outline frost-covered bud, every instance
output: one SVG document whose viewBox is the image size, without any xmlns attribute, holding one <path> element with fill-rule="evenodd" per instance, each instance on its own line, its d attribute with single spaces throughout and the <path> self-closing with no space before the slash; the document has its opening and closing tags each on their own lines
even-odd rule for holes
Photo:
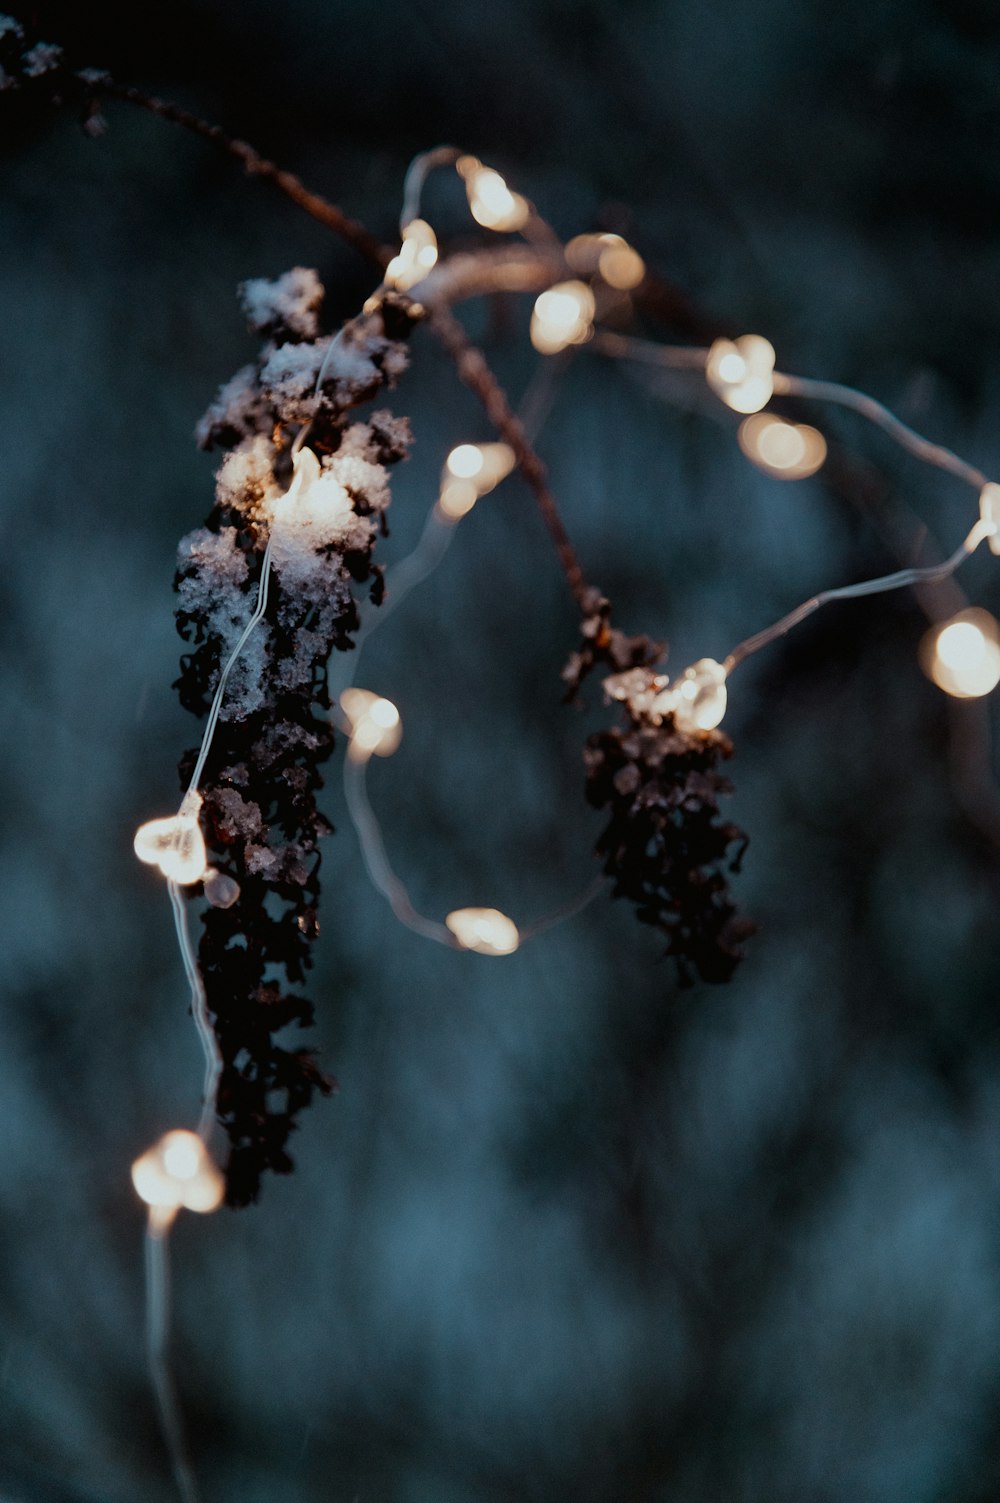
<svg viewBox="0 0 1000 1503">
<path fill-rule="evenodd" d="M 260 334 L 274 337 L 283 343 L 289 340 L 313 340 L 318 332 L 318 311 L 324 295 L 324 289 L 315 270 L 302 267 L 295 267 L 275 279 L 256 278 L 245 281 L 239 287 L 239 297 L 251 330 Z"/>
</svg>

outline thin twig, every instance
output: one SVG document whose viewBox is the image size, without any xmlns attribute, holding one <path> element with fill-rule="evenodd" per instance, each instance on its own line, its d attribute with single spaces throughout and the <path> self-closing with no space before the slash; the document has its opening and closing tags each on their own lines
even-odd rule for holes
<svg viewBox="0 0 1000 1503">
<path fill-rule="evenodd" d="M 239 161 L 249 175 L 261 177 L 272 183 L 299 207 L 351 245 L 380 270 L 384 270 L 394 252 L 379 243 L 364 226 L 351 218 L 331 202 L 307 189 L 298 177 L 265 158 L 246 142 L 230 137 L 219 127 L 170 102 L 117 82 L 109 74 L 85 70 L 76 76 L 96 91 L 138 106 L 160 118 L 181 126 L 218 146 Z"/>
</svg>

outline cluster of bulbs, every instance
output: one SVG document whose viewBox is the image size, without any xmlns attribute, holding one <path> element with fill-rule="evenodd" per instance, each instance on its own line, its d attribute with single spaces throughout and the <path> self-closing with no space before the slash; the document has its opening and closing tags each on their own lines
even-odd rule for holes
<svg viewBox="0 0 1000 1503">
<path fill-rule="evenodd" d="M 225 1181 L 209 1150 L 220 1061 L 186 924 L 180 890 L 201 882 L 207 902 L 227 908 L 240 896 L 236 880 L 209 867 L 200 821 L 199 777 L 211 742 L 230 671 L 266 609 L 271 544 L 265 552 L 256 607 L 222 671 L 192 782 L 176 815 L 145 822 L 135 834 L 134 849 L 141 862 L 158 868 L 167 881 L 207 1063 L 204 1107 L 198 1132 L 172 1129 L 133 1162 L 131 1174 L 136 1193 L 148 1208 L 148 1290 L 151 1358 L 164 1424 L 176 1458 L 180 1449 L 163 1358 L 168 1320 L 164 1261 L 168 1233 L 180 1210 L 209 1214 L 222 1203 Z M 774 394 L 832 395 L 834 387 L 787 377 L 775 370 L 775 350 L 764 337 L 747 334 L 735 340 L 717 339 L 707 351 L 680 351 L 678 364 L 702 366 L 708 387 L 742 419 L 736 436 L 743 455 L 774 478 L 793 480 L 814 475 L 825 462 L 827 445 L 818 429 L 765 412 Z M 945 465 L 979 487 L 979 520 L 954 558 L 938 568 L 911 571 L 822 594 L 738 646 L 723 662 L 701 657 L 674 681 L 659 674 L 646 684 L 641 712 L 657 724 L 668 716 L 687 733 L 710 732 L 721 724 L 727 710 L 729 674 L 746 656 L 772 641 L 826 601 L 900 586 L 922 576 L 944 577 L 984 540 L 1000 556 L 1000 487 L 951 455 Z M 531 313 L 530 338 L 536 351 L 548 357 L 592 340 L 600 309 L 639 286 L 647 274 L 642 258 L 620 235 L 587 233 L 568 242 L 563 253 L 572 276 L 538 294 Z M 988 612 L 972 607 L 933 627 L 920 646 L 923 671 L 945 692 L 959 699 L 983 697 L 1000 684 L 1000 626 Z M 450 162 L 463 181 L 473 220 L 487 230 L 552 238 L 529 202 L 479 159 L 444 148 L 426 155 L 426 167 Z M 454 525 L 513 470 L 516 455 L 507 443 L 459 444 L 446 458 L 433 519 Z M 339 694 L 339 709 L 347 739 L 346 769 L 362 780 L 370 758 L 391 756 L 402 742 L 402 717 L 392 701 L 368 690 L 348 686 Z M 336 521 L 350 509 L 350 499 L 303 444 L 304 432 L 296 442 L 293 483 L 273 508 L 273 536 L 303 520 Z M 542 924 L 521 933 L 508 915 L 487 906 L 450 911 L 441 925 L 419 919 L 420 931 L 468 952 L 494 957 L 509 955 Z M 419 285 L 438 263 L 439 251 L 435 229 L 418 214 L 420 174 L 416 175 L 416 202 L 404 212 L 400 247 L 385 271 L 385 285 L 405 292 Z M 875 420 L 931 464 L 945 455 L 881 409 Z M 848 404 L 871 414 L 878 404 L 856 392 Z M 608 679 L 608 693 L 623 700 L 628 687 Z M 642 343 L 601 335 L 622 345 Z"/>
<path fill-rule="evenodd" d="M 751 333 L 735 340 L 719 339 L 705 352 L 704 373 L 708 385 L 731 410 L 744 416 L 736 437 L 743 453 L 769 475 L 799 480 L 817 472 L 826 458 L 826 441 L 817 429 L 764 412 L 774 393 L 792 390 L 792 379 L 775 372 L 775 351 L 767 339 Z M 180 1208 L 209 1212 L 222 1201 L 222 1180 L 201 1135 L 177 1130 L 167 1134 L 132 1165 L 135 1190 L 150 1207 L 151 1227 L 167 1227 Z M 939 688 L 958 699 L 987 695 L 1000 681 L 1000 625 L 983 609 L 968 609 L 931 629 L 921 644 L 920 663 Z M 207 901 L 226 908 L 240 895 L 235 880 L 209 868 L 199 817 L 201 798 L 194 783 L 174 816 L 147 821 L 136 833 L 134 847 L 141 862 L 157 866 L 172 888 L 203 882 Z M 669 714 L 685 732 L 710 731 L 721 723 L 727 710 L 727 673 L 747 652 L 739 650 L 723 663 L 704 657 L 685 669 L 673 685 L 664 675 L 655 679 L 655 692 L 645 712 L 657 723 Z M 457 445 L 445 459 L 435 516 L 446 523 L 456 523 L 513 470 L 516 455 L 507 443 Z M 550 356 L 592 339 L 598 303 L 594 285 L 578 278 L 554 284 L 536 297 L 529 335 L 537 351 Z M 341 692 L 340 706 L 349 762 L 363 767 L 372 756 L 389 757 L 400 745 L 403 724 L 396 705 L 371 691 L 352 687 Z M 535 213 L 526 199 L 510 190 L 501 175 L 474 157 L 455 155 L 454 166 L 464 183 L 472 216 L 481 226 L 503 234 L 524 230 Z M 571 269 L 615 291 L 626 292 L 639 285 L 646 273 L 642 257 L 617 234 L 586 234 L 569 241 L 564 254 Z M 465 908 L 448 913 L 444 924 L 457 948 L 493 956 L 513 954 L 522 938 L 512 919 L 493 908 Z M 385 285 L 407 291 L 424 279 L 438 262 L 435 230 L 416 214 L 402 228 L 400 249 L 385 271 Z M 302 447 L 296 452 L 294 481 L 275 512 L 275 524 L 311 505 L 324 511 L 350 505 L 342 494 L 319 495 L 324 482 L 316 455 Z M 1000 555 L 1000 485 L 988 481 L 980 489 L 980 523 L 971 546 L 986 538 L 993 553 Z M 748 651 L 773 638 L 770 631 L 759 634 Z M 224 672 L 223 681 L 242 646 L 243 638 Z M 205 743 L 215 727 L 210 719 Z"/>
<path fill-rule="evenodd" d="M 504 442 L 473 443 L 459 444 L 449 453 L 443 469 L 436 509 L 439 516 L 449 522 L 456 522 L 468 513 L 480 498 L 492 491 L 513 469 L 516 461 L 513 449 Z"/>
<path fill-rule="evenodd" d="M 204 1214 L 215 1210 L 221 1203 L 224 1191 L 222 1176 L 198 1134 L 185 1130 L 171 1130 L 132 1164 L 131 1176 L 136 1193 L 150 1208 L 151 1221 L 162 1234 L 181 1208 Z"/>
<path fill-rule="evenodd" d="M 787 379 L 775 374 L 775 350 L 767 338 L 749 333 L 734 340 L 717 339 L 706 353 L 704 372 L 707 384 L 728 407 L 743 416 L 736 438 L 744 455 L 773 478 L 792 480 L 807 478 L 822 468 L 828 450 L 820 430 L 764 411 L 775 392 L 787 389 Z M 964 698 L 984 696 L 1000 683 L 1000 627 L 988 611 L 965 611 L 926 634 L 919 660 L 930 678 L 947 693 Z M 537 352 L 551 356 L 592 339 L 598 307 L 593 284 L 578 278 L 553 284 L 537 296 L 531 314 L 530 339 Z M 513 456 L 505 444 L 458 446 L 447 460 L 438 503 L 439 514 L 452 521 L 460 518 L 512 468 Z M 654 714 L 672 713 L 677 723 L 687 730 L 708 730 L 720 725 L 727 707 L 726 665 L 705 657 L 685 670 L 675 686 L 663 688 Z M 500 174 L 472 157 L 460 156 L 454 165 L 465 183 L 470 209 L 477 223 L 501 233 L 524 229 L 533 214 L 528 200 L 510 191 Z M 610 233 L 575 236 L 564 249 L 568 265 L 582 276 L 595 277 L 614 290 L 630 291 L 645 278 L 643 258 L 621 237 Z M 401 250 L 386 274 L 387 283 L 405 290 L 413 286 L 435 266 L 438 254 L 435 233 L 423 219 L 413 217 L 403 229 Z M 1000 554 L 1000 486 L 989 481 L 980 492 L 980 512 L 992 552 Z"/>
<path fill-rule="evenodd" d="M 960 549 L 945 565 L 913 570 L 837 590 L 824 592 L 735 649 L 722 665 L 704 659 L 686 672 L 687 682 L 708 664 L 715 679 L 708 682 L 706 717 L 719 711 L 719 720 L 704 719 L 685 722 L 705 728 L 718 724 L 725 710 L 724 681 L 727 672 L 829 600 L 850 598 L 917 582 L 920 577 L 944 579 L 986 539 L 993 554 L 1000 555 L 1000 484 L 990 481 L 957 457 L 913 433 L 873 400 L 849 388 L 808 381 L 776 372 L 774 347 L 762 336 L 748 334 L 735 340 L 717 339 L 707 351 L 670 350 L 615 336 L 603 336 L 602 347 L 612 353 L 702 367 L 709 386 L 730 409 L 744 416 L 736 437 L 743 453 L 763 471 L 778 479 L 802 479 L 818 472 L 828 452 L 824 436 L 812 426 L 787 420 L 764 410 L 774 394 L 820 396 L 852 406 L 892 434 L 902 445 L 923 460 L 959 475 L 978 489 L 979 519 Z M 1000 682 L 1000 624 L 985 609 L 967 609 L 930 629 L 921 643 L 918 660 L 928 677 L 945 692 L 956 698 L 978 698 L 990 693 Z M 683 724 L 685 711 L 682 703 L 676 713 Z"/>
<path fill-rule="evenodd" d="M 764 469 L 783 478 L 802 478 L 816 472 L 825 460 L 826 444 L 818 430 L 771 416 L 761 411 L 775 392 L 791 385 L 787 378 L 775 377 L 775 351 L 763 337 L 749 334 L 735 341 L 717 339 L 707 354 L 705 373 L 708 384 L 732 410 L 749 415 L 740 426 L 738 438 L 742 451 Z M 926 674 L 941 689 L 956 698 L 976 698 L 990 693 L 1000 682 L 1000 624 L 984 609 L 969 609 L 928 631 L 920 647 L 919 660 Z M 981 537 L 986 538 L 993 554 L 1000 554 L 1000 485 L 988 481 L 979 491 Z"/>
</svg>

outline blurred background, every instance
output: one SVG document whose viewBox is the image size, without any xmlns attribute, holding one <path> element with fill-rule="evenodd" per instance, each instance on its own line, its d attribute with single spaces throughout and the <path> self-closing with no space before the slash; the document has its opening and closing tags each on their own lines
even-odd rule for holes
<svg viewBox="0 0 1000 1503">
<path fill-rule="evenodd" d="M 990 733 L 994 705 L 949 703 L 916 663 L 927 616 L 911 592 L 834 607 L 740 670 L 725 727 L 736 743 L 730 813 L 752 836 L 738 895 L 761 929 L 731 985 L 679 991 L 660 938 L 607 898 L 504 961 L 444 951 L 399 928 L 367 881 L 331 762 L 321 941 L 312 986 L 323 1058 L 341 1091 L 303 1116 L 293 1177 L 269 1181 L 255 1209 L 181 1220 L 174 1235 L 177 1380 L 206 1503 L 991 1503 L 1000 1495 L 1000 925 L 1000 848 Z M 125 106 L 108 105 L 109 135 L 89 141 L 68 116 L 0 101 L 0 470 L 4 810 L 0 918 L 5 1004 L 0 1070 L 0 1495 L 5 1503 L 167 1503 L 173 1494 L 143 1362 L 142 1217 L 127 1166 L 164 1129 L 195 1121 L 201 1065 L 162 884 L 131 852 L 136 823 L 174 805 L 177 757 L 197 736 L 171 691 L 179 654 L 171 589 L 176 544 L 210 509 L 214 459 L 195 450 L 192 428 L 220 385 L 255 352 L 234 297 L 241 279 L 315 265 L 334 321 L 355 312 L 373 280 L 356 255 L 209 146 Z M 223 123 L 390 238 L 410 155 L 449 140 L 497 165 L 565 235 L 611 226 L 731 331 L 767 333 L 785 370 L 855 383 L 992 475 L 1000 473 L 1000 20 L 988 0 L 721 0 L 711 7 L 638 0 L 186 4 L 34 5 L 44 38 Z M 785 484 L 753 470 L 696 377 L 663 384 L 584 350 L 559 377 L 539 444 L 587 572 L 611 594 L 622 626 L 670 638 L 670 669 L 727 649 L 816 590 L 888 571 L 929 537 L 951 552 L 974 519 L 975 497 L 842 412 L 816 409 L 816 421 L 864 481 L 853 498 L 818 479 Z M 400 705 L 406 737 L 369 779 L 392 859 L 426 913 L 484 902 L 526 921 L 557 908 L 590 880 L 600 819 L 583 804 L 581 742 L 606 712 L 562 707 L 558 670 L 575 641 L 575 615 L 526 488 L 513 478 L 462 522 L 447 560 L 367 648 L 360 680 Z M 414 457 L 395 473 L 388 565 L 415 545 L 450 446 L 491 435 L 429 336 L 415 338 L 412 370 L 391 404 L 414 422 Z M 462 310 L 516 400 L 533 379 L 527 302 Z M 453 246 L 471 234 L 454 182 L 439 181 L 426 206 Z M 971 602 L 1000 611 L 996 561 L 983 549 L 957 579 Z"/>
</svg>

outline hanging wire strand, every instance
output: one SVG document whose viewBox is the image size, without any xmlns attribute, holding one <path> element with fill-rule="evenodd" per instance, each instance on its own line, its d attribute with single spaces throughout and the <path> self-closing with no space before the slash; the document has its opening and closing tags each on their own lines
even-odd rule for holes
<svg viewBox="0 0 1000 1503">
<path fill-rule="evenodd" d="M 146 1334 L 148 1368 L 163 1435 L 176 1485 L 183 1503 L 201 1503 L 197 1482 L 189 1459 L 169 1357 L 170 1306 L 169 1236 L 173 1218 L 172 1213 L 166 1216 L 150 1206 L 145 1237 Z"/>
<path fill-rule="evenodd" d="M 857 598 L 891 591 L 919 583 L 936 583 L 949 577 L 975 550 L 985 538 L 995 533 L 997 525 L 980 520 L 973 527 L 959 548 L 943 563 L 920 568 L 907 569 L 856 584 L 823 591 L 804 602 L 772 625 L 746 639 L 731 651 L 722 664 L 727 676 L 747 658 L 786 634 L 822 607 L 835 601 Z"/>
<path fill-rule="evenodd" d="M 363 859 L 372 883 L 388 902 L 396 918 L 409 929 L 427 939 L 454 948 L 456 943 L 450 931 L 442 924 L 426 918 L 414 906 L 405 885 L 393 870 L 386 853 L 381 827 L 368 798 L 366 782 L 367 763 L 345 757 L 343 782 L 348 811 L 357 834 Z"/>
<path fill-rule="evenodd" d="M 413 158 L 405 174 L 403 189 L 403 202 L 399 220 L 399 230 L 401 237 L 410 223 L 420 216 L 422 193 L 427 180 L 435 169 L 454 165 L 462 155 L 460 149 L 452 146 L 442 145 L 419 154 Z"/>
<path fill-rule="evenodd" d="M 849 386 L 774 372 L 774 394 L 789 395 L 814 400 L 831 402 L 851 409 L 884 431 L 902 447 L 922 461 L 952 474 L 980 491 L 987 482 L 987 476 L 947 448 L 930 441 L 904 423 L 879 401 Z"/>
<path fill-rule="evenodd" d="M 267 609 L 271 563 L 271 542 L 269 538 L 263 557 L 255 608 L 222 670 L 212 703 L 194 770 L 185 796 L 188 800 L 197 792 L 211 746 L 221 709 L 229 677 L 251 635 L 264 618 Z"/>
<path fill-rule="evenodd" d="M 367 790 L 367 762 L 344 757 L 345 800 L 367 870 L 375 888 L 388 900 L 394 914 L 404 925 L 422 936 L 453 948 L 462 948 L 447 927 L 417 912 L 407 888 L 388 860 L 382 827 L 370 803 Z M 356 638 L 356 651 L 346 659 L 346 673 L 339 678 L 334 697 L 338 698 L 355 682 L 365 644 L 421 582 L 425 581 L 444 559 L 458 524 L 444 519 L 436 504 L 431 510 L 417 547 L 388 573 L 386 599 L 376 613 L 371 613 Z M 521 400 L 517 418 L 529 442 L 535 442 L 551 410 L 557 382 L 573 355 L 565 351 L 561 357 L 540 364 Z M 517 931 L 522 943 L 574 916 L 594 900 L 607 881 L 602 875 L 554 912 Z"/>
<path fill-rule="evenodd" d="M 903 422 L 885 405 L 866 394 L 845 384 L 816 380 L 775 371 L 773 376 L 774 394 L 829 402 L 851 409 L 888 434 L 894 441 L 921 461 L 954 475 L 979 491 L 988 483 L 987 475 L 944 446 L 934 443 Z M 593 339 L 593 348 L 610 357 L 677 369 L 704 369 L 709 355 L 708 348 L 663 345 L 651 341 L 601 330 Z"/>
<path fill-rule="evenodd" d="M 168 887 L 179 950 L 190 989 L 191 1009 L 205 1058 L 205 1070 L 203 1086 L 202 1109 L 197 1134 L 207 1145 L 215 1122 L 218 1088 L 223 1063 L 221 1051 L 209 1014 L 206 994 L 190 934 L 186 903 L 176 882 L 168 881 Z"/>
</svg>

